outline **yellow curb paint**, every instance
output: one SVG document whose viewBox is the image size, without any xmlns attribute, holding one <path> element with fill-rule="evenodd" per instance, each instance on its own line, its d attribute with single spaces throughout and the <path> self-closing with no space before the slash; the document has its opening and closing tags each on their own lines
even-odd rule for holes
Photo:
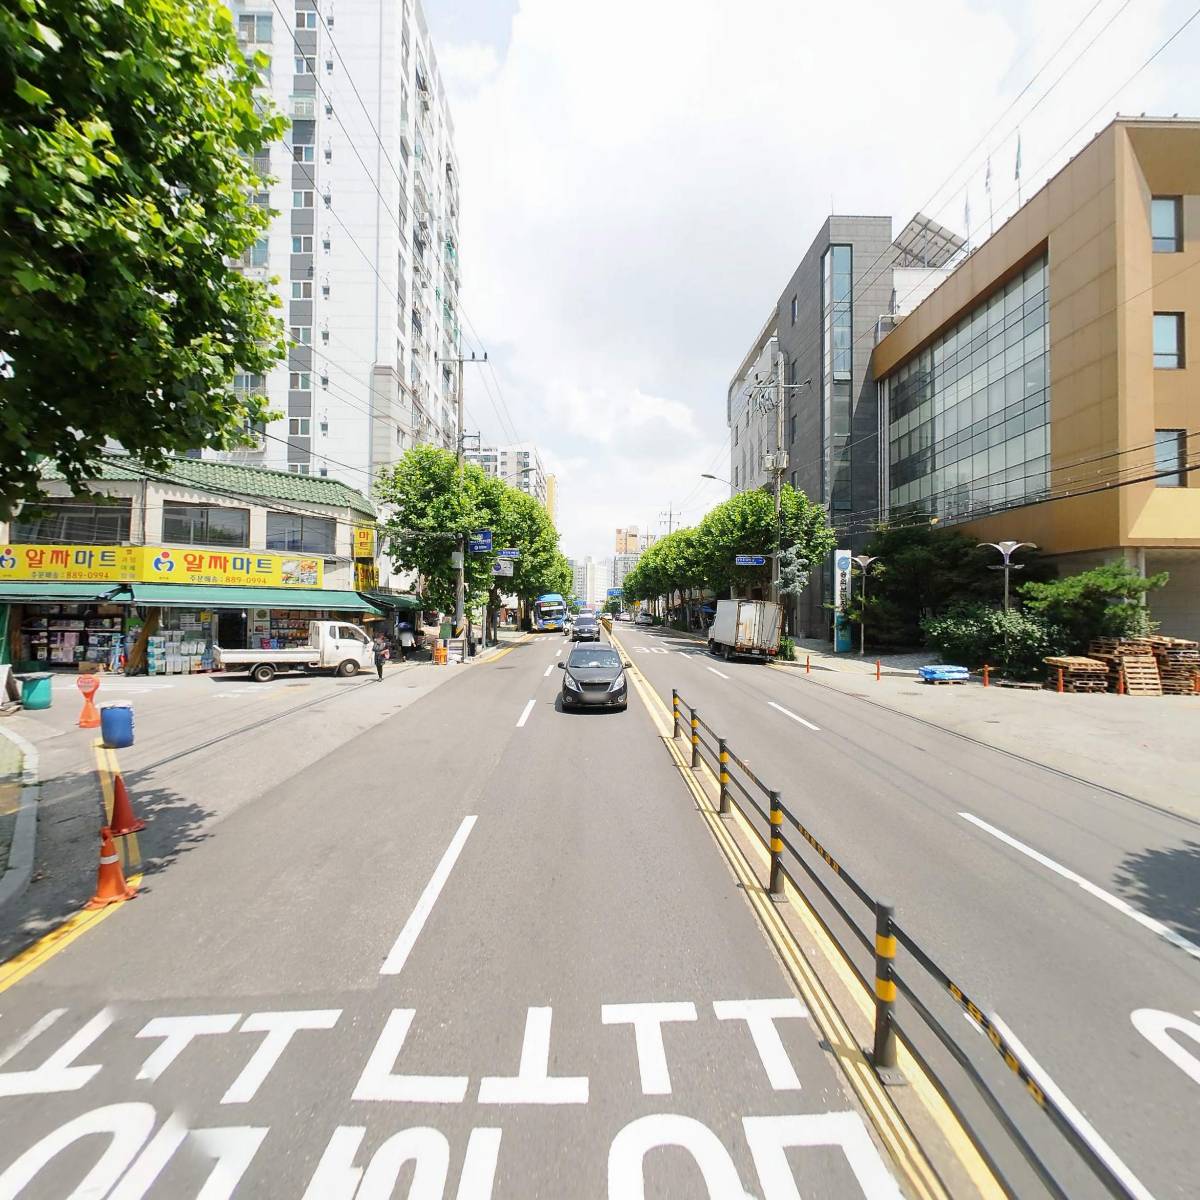
<svg viewBox="0 0 1200 1200">
<path fill-rule="evenodd" d="M 35 970 L 83 934 L 120 909 L 123 903 L 116 903 L 97 910 L 81 910 L 39 940 L 0 965 L 0 994 L 11 987 Z M 135 888 L 141 884 L 142 876 L 138 874 L 130 877 L 127 882 Z"/>
<path fill-rule="evenodd" d="M 637 691 L 701 811 L 773 945 L 814 1014 L 822 1013 L 829 1027 L 818 1020 L 824 1037 L 837 1057 L 882 1140 L 919 1195 L 946 1196 L 945 1188 L 918 1148 L 918 1153 L 927 1170 L 921 1174 L 934 1191 L 919 1187 L 906 1168 L 907 1151 L 891 1139 L 892 1122 L 875 1120 L 889 1109 L 903 1125 L 903 1121 L 829 996 L 774 906 L 763 899 L 763 887 L 709 799 L 671 735 L 670 707 L 651 687 L 635 666 L 629 669 Z M 1005 1193 L 967 1133 L 902 1040 L 898 1046 L 898 1065 L 984 1200 L 1005 1200 Z M 784 877 L 784 894 L 866 1020 L 874 1020 L 874 999 L 855 976 L 839 946 L 827 934 L 806 898 Z M 734 803 L 730 812 L 766 870 L 771 857 L 762 837 Z M 700 768 L 713 782 L 719 782 L 703 759 Z M 858 1085 L 873 1096 L 868 1104 Z M 911 1132 L 903 1126 L 906 1137 L 912 1139 Z"/>
<path fill-rule="evenodd" d="M 531 640 L 532 635 L 527 633 L 511 645 L 502 650 L 497 653 L 489 655 L 486 661 L 487 665 L 493 663 L 515 650 L 518 646 L 526 644 Z"/>
</svg>

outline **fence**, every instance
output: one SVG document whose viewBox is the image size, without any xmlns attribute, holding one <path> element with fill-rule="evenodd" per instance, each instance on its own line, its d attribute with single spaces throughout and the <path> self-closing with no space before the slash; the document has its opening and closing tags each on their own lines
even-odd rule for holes
<svg viewBox="0 0 1200 1200">
<path fill-rule="evenodd" d="M 896 1012 L 897 995 L 904 996 L 920 1029 L 932 1035 L 959 1067 L 1021 1157 L 1055 1200 L 1072 1200 L 974 1062 L 897 967 L 897 948 L 902 948 L 918 968 L 974 1022 L 1041 1112 L 1108 1194 L 1121 1200 L 1139 1200 L 1140 1193 L 1131 1189 L 1074 1122 L 1055 1097 L 1056 1088 L 1022 1060 L 998 1018 L 989 1017 L 898 922 L 891 900 L 872 896 L 786 805 L 779 791 L 767 786 L 702 716 L 672 688 L 673 738 L 678 739 L 685 720 L 692 770 L 708 766 L 718 781 L 718 813 L 728 816 L 735 806 L 770 852 L 769 892 L 774 899 L 784 897 L 784 880 L 803 895 L 804 890 L 785 857 L 785 850 L 874 962 L 874 980 L 869 980 L 817 907 L 809 902 L 809 909 L 839 949 L 849 969 L 875 1000 L 872 1064 L 886 1083 L 896 1082 L 897 1041 L 901 1041 L 958 1120 L 1009 1197 L 1023 1194 L 1013 1185 L 959 1102 L 918 1044 L 918 1025 L 909 1026 Z M 873 940 L 821 874 L 827 869 L 873 919 Z M 815 865 L 785 836 L 785 823 L 815 852 L 822 866 Z M 767 837 L 754 824 L 752 813 L 768 828 Z"/>
</svg>

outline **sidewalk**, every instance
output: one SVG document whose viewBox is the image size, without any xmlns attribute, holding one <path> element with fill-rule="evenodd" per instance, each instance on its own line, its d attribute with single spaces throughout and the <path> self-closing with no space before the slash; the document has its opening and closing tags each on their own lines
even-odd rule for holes
<svg viewBox="0 0 1200 1200">
<path fill-rule="evenodd" d="M 926 685 L 919 680 L 916 669 L 938 659 L 929 653 L 880 655 L 882 679 L 875 681 L 875 657 L 832 653 L 827 642 L 805 638 L 796 642 L 797 662 L 779 665 L 814 682 L 872 702 L 1194 820 L 1200 820 L 1200 697 L 1131 697 L 1112 694 L 1058 694 L 1052 691 L 983 687 L 977 679 L 962 685 Z M 805 655 L 811 656 L 811 673 L 805 673 Z"/>
</svg>

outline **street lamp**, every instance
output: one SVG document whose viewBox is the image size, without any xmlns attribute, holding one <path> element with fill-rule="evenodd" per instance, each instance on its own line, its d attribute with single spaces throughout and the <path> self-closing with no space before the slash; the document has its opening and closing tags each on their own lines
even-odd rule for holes
<svg viewBox="0 0 1200 1200">
<path fill-rule="evenodd" d="M 1009 582 L 1011 569 L 1023 569 L 1024 564 L 1015 564 L 1010 561 L 1012 554 L 1017 550 L 1024 547 L 1038 549 L 1034 543 L 1006 540 L 996 543 L 978 543 L 978 548 L 990 547 L 999 551 L 1003 558 L 1002 564 L 990 565 L 990 569 L 1004 570 L 1004 610 L 1006 614 L 1010 609 L 1010 589 Z"/>
<path fill-rule="evenodd" d="M 862 614 L 860 620 L 860 656 L 865 656 L 865 610 L 867 595 L 867 570 L 872 563 L 878 560 L 879 556 L 871 556 L 863 554 L 852 557 L 853 561 L 859 564 L 861 574 L 862 586 L 861 604 L 862 608 Z"/>
<path fill-rule="evenodd" d="M 701 473 L 700 477 L 706 479 L 712 480 L 723 483 L 732 490 L 734 486 L 732 482 L 724 478 L 711 473 Z"/>
</svg>

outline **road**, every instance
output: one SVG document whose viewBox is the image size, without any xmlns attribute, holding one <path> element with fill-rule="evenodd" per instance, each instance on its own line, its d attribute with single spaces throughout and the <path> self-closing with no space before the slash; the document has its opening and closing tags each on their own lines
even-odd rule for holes
<svg viewBox="0 0 1200 1200">
<path fill-rule="evenodd" d="M 715 1196 L 898 1197 L 884 1161 L 638 701 L 624 713 L 561 713 L 556 707 L 564 640 L 546 636 L 471 668 L 226 817 L 144 882 L 142 892 L 0 994 L 0 1197 L 90 1195 L 120 1199 L 193 1196 L 382 1197 L 396 1193 L 416 1197 L 672 1197 Z"/>
<path fill-rule="evenodd" d="M 801 670 L 713 658 L 694 640 L 667 631 L 618 626 L 618 635 L 642 673 L 668 705 L 673 686 L 786 803 L 870 894 L 894 900 L 899 921 L 962 987 L 1002 1018 L 1153 1197 L 1195 1197 L 1200 1175 L 1200 923 L 1200 825 L 1078 782 L 870 703 L 870 677 L 852 695 L 821 686 Z M 1030 1105 L 1030 1125 L 1043 1120 Z M 964 1022 L 963 1041 L 976 1037 Z"/>
</svg>

